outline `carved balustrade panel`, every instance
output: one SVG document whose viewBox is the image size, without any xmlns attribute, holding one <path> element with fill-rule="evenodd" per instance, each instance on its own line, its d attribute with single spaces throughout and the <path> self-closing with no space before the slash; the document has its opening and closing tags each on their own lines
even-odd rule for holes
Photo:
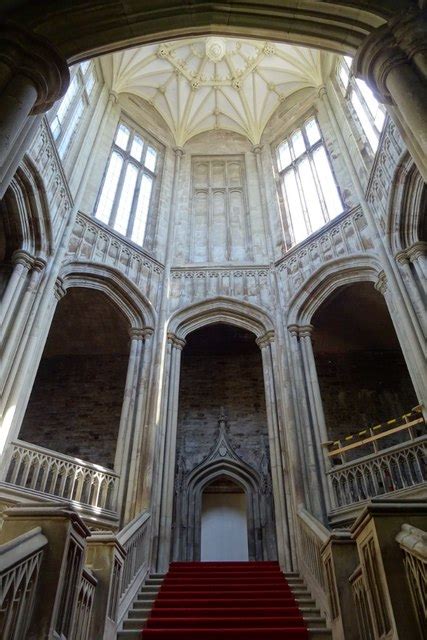
<svg viewBox="0 0 427 640">
<path fill-rule="evenodd" d="M 34 491 L 48 494 L 80 503 L 99 509 L 111 511 L 115 510 L 116 492 L 119 476 L 112 471 L 102 467 L 88 463 L 27 443 L 18 441 L 11 444 L 10 462 L 6 478 L 7 483 Z"/>
<path fill-rule="evenodd" d="M 425 452 L 426 437 L 422 437 L 407 443 L 401 444 L 382 452 L 368 456 L 356 462 L 340 465 L 328 472 L 332 484 L 336 508 L 363 501 L 372 497 L 390 493 L 398 490 L 422 485 L 427 479 L 427 470 Z"/>
<path fill-rule="evenodd" d="M 360 208 L 356 207 L 350 211 L 342 214 L 335 220 L 290 251 L 277 264 L 278 272 L 282 275 L 281 282 L 289 298 L 300 290 L 309 277 L 322 266 L 328 262 L 339 258 L 361 254 L 373 248 L 366 220 Z"/>
<path fill-rule="evenodd" d="M 0 636 L 12 640 L 19 640 L 27 636 L 28 628 L 31 620 L 37 588 L 40 570 L 47 540 L 38 527 L 5 544 L 0 546 L 0 562 L 1 566 L 0 577 Z"/>
<path fill-rule="evenodd" d="M 267 267 L 256 267 L 252 267 L 235 269 L 231 268 L 180 268 L 172 269 L 171 278 L 170 311 L 174 311 L 189 304 L 218 296 L 227 296 L 246 301 L 256 305 L 271 309 L 274 301 L 274 295 L 271 283 L 271 273 Z"/>
<path fill-rule="evenodd" d="M 404 567 L 420 631 L 423 638 L 427 638 L 427 631 L 425 627 L 425 622 L 427 618 L 427 532 L 408 524 L 403 524 L 400 531 L 396 537 L 396 539 L 402 551 Z"/>
<path fill-rule="evenodd" d="M 84 568 L 81 575 L 74 618 L 72 627 L 72 631 L 70 635 L 71 640 L 91 640 L 91 633 L 92 611 L 95 595 L 97 580 L 93 574 L 86 568 Z"/>
<path fill-rule="evenodd" d="M 355 607 L 358 626 L 360 637 L 366 640 L 375 640 L 375 636 L 368 598 L 367 589 L 365 583 L 363 574 L 360 565 L 349 580 L 351 585 Z"/>
<path fill-rule="evenodd" d="M 130 281 L 136 285 L 155 307 L 159 301 L 160 289 L 162 284 L 163 266 L 143 251 L 138 249 L 124 238 L 122 238 L 116 233 L 85 214 L 78 213 L 70 240 L 68 249 L 67 260 L 100 263 L 118 270 Z"/>
</svg>

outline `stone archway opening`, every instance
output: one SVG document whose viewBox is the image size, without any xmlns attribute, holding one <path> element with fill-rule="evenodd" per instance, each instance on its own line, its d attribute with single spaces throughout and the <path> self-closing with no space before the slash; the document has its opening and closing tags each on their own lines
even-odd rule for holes
<svg viewBox="0 0 427 640">
<path fill-rule="evenodd" d="M 252 332 L 228 324 L 216 323 L 195 330 L 188 335 L 182 355 L 178 409 L 174 493 L 172 557 L 176 560 L 207 560 L 221 557 L 225 560 L 269 560 L 277 558 L 276 535 L 265 394 L 261 353 Z M 219 539 L 232 538 L 228 551 L 218 546 Z"/>
<path fill-rule="evenodd" d="M 113 469 L 119 429 L 129 355 L 129 328 L 125 317 L 110 301 L 105 293 L 88 288 L 72 287 L 59 302 L 50 329 L 19 435 L 21 440 L 64 454 Z"/>
<path fill-rule="evenodd" d="M 239 484 L 225 475 L 223 475 L 210 482 L 204 489 L 202 494 L 201 517 L 201 561 L 245 561 L 249 560 L 248 541 L 248 529 L 247 496 L 243 487 Z"/>
<path fill-rule="evenodd" d="M 311 321 L 314 328 L 312 335 L 314 355 L 325 417 L 328 438 L 332 441 L 343 440 L 351 434 L 405 414 L 418 404 L 417 399 L 404 357 L 384 298 L 375 288 L 372 282 L 359 282 L 339 287 L 318 308 Z"/>
</svg>

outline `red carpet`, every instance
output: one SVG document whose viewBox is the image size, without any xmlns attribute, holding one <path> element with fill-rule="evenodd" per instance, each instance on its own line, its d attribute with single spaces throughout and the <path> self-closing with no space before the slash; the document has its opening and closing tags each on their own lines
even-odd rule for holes
<svg viewBox="0 0 427 640">
<path fill-rule="evenodd" d="M 143 640 L 178 640 L 182 639 L 195 640 L 308 640 L 309 636 L 307 628 L 287 582 L 277 562 L 176 562 L 171 564 L 170 569 L 163 582 L 142 635 Z"/>
</svg>

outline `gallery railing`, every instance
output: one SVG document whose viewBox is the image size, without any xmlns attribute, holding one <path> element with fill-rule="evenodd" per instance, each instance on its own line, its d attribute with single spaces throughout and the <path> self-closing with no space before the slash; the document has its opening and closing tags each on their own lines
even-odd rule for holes
<svg viewBox="0 0 427 640">
<path fill-rule="evenodd" d="M 41 565 L 47 541 L 46 537 L 41 533 L 41 527 L 37 527 L 0 546 L 0 637 L 12 640 L 19 640 L 27 637 L 28 628 L 31 621 Z"/>
<path fill-rule="evenodd" d="M 77 502 L 99 510 L 116 511 L 116 495 L 119 477 L 115 472 L 109 469 L 29 443 L 17 440 L 10 445 L 9 455 L 10 459 L 5 479 L 7 483 L 30 490 Z"/>
<path fill-rule="evenodd" d="M 427 480 L 427 470 L 425 446 L 427 439 L 425 433 L 425 424 L 420 407 L 416 407 L 409 413 L 401 417 L 348 436 L 345 440 L 325 443 L 328 456 L 336 464 L 328 472 L 333 494 L 335 508 L 361 502 L 373 497 L 421 485 Z M 354 458 L 347 462 L 349 454 Z M 396 444 L 396 439 L 400 441 Z"/>
<path fill-rule="evenodd" d="M 408 524 L 403 524 L 400 531 L 396 537 L 396 540 L 402 549 L 406 575 L 410 589 L 415 610 L 422 638 L 427 638 L 427 632 L 425 624 L 427 617 L 427 532 L 421 530 Z"/>
</svg>

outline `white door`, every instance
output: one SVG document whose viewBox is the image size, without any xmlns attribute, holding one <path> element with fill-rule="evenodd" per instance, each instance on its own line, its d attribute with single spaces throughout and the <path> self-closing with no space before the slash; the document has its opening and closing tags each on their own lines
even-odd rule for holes
<svg viewBox="0 0 427 640">
<path fill-rule="evenodd" d="M 201 534 L 201 561 L 248 561 L 248 554 L 247 515 L 245 493 L 207 493 L 202 495 Z"/>
</svg>

